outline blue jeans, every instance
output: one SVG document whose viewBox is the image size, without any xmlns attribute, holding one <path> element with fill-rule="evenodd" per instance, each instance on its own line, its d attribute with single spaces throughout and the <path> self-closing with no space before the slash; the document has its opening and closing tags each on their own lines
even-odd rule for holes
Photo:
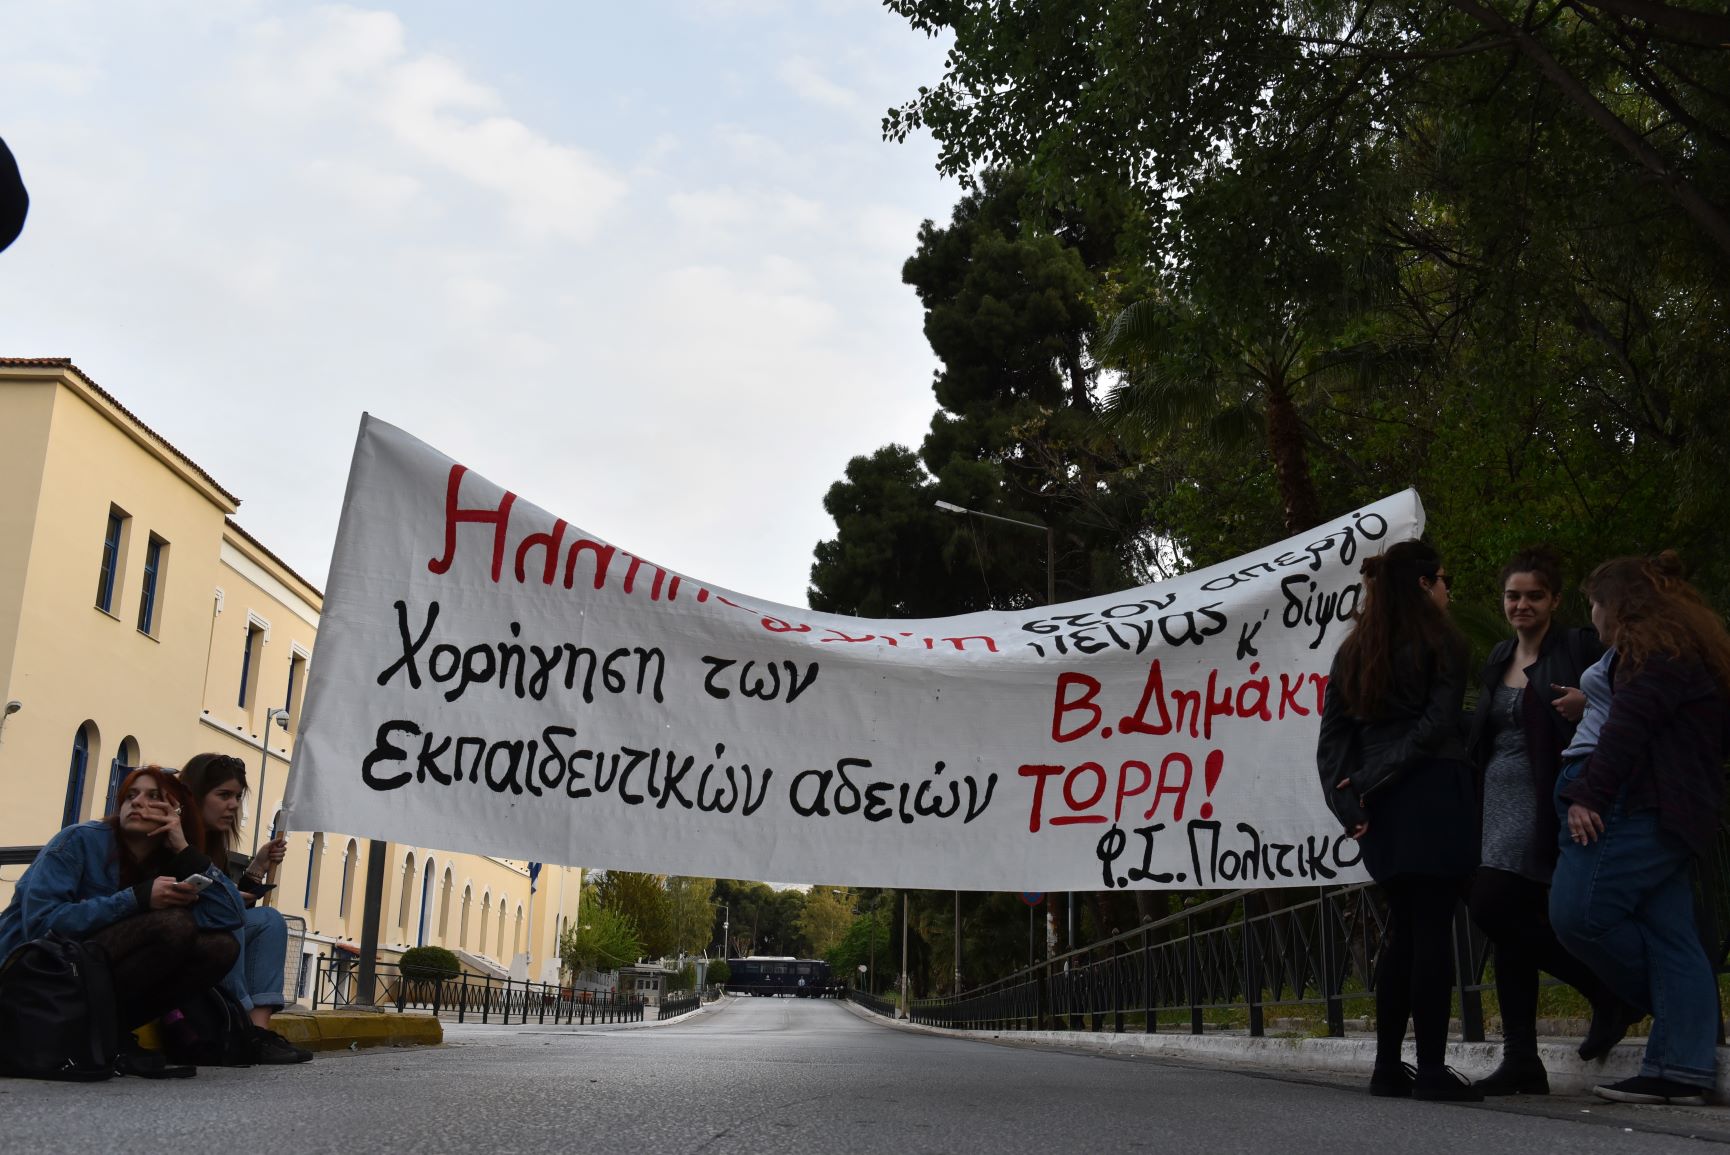
<svg viewBox="0 0 1730 1155">
<path fill-rule="evenodd" d="M 1558 795 L 1555 800 L 1561 820 L 1560 855 L 1551 888 L 1550 912 L 1553 929 L 1566 948 L 1589 965 L 1622 1000 L 1653 1013 L 1653 1024 L 1640 1074 L 1708 1088 L 1715 1086 L 1716 1034 L 1719 1012 L 1717 987 L 1695 924 L 1690 868 L 1692 855 L 1680 840 L 1661 829 L 1656 809 L 1624 813 L 1620 801 L 1603 817 L 1605 828 L 1596 840 L 1584 846 L 1573 841 L 1566 820 L 1569 803 Z M 1566 764 L 1558 781 L 1558 791 L 1582 770 L 1584 759 Z"/>
<path fill-rule="evenodd" d="M 235 963 L 222 982 L 222 987 L 249 1011 L 257 1007 L 281 1008 L 285 1003 L 283 992 L 288 934 L 283 916 L 271 907 L 255 906 L 245 909 L 243 925 L 237 933 L 241 948 Z"/>
</svg>

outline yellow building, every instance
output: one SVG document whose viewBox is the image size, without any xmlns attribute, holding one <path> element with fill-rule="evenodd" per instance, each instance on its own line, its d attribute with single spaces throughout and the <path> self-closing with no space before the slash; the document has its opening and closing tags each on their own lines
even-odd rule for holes
<svg viewBox="0 0 1730 1155">
<path fill-rule="evenodd" d="M 322 594 L 232 520 L 240 501 L 66 359 L 0 358 L 0 700 L 7 704 L 0 718 L 0 846 L 39 845 L 68 823 L 105 816 L 127 768 L 150 763 L 173 766 L 207 749 L 244 758 L 251 786 L 238 848 L 249 852 L 267 833 L 284 791 L 306 682 L 314 657 Z M 450 947 L 476 972 L 557 981 L 557 934 L 579 910 L 581 871 L 548 866 L 531 901 L 527 862 L 389 844 L 379 939 L 384 958 L 420 943 Z M 367 840 L 334 832 L 295 832 L 271 903 L 305 922 L 305 999 L 317 960 L 355 951 L 362 925 Z M 23 867 L 0 868 L 0 905 L 6 902 Z"/>
</svg>

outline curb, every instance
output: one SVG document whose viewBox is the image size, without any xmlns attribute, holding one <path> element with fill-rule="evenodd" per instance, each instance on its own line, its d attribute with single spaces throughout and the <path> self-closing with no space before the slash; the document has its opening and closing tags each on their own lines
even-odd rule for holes
<svg viewBox="0 0 1730 1155">
<path fill-rule="evenodd" d="M 1053 1031 L 973 1031 L 936 1027 L 884 1017 L 848 1001 L 847 1008 L 866 1020 L 897 1029 L 972 1040 L 1054 1046 L 1100 1054 L 1136 1054 L 1215 1067 L 1356 1076 L 1367 1080 L 1373 1068 L 1376 1044 L 1374 1037 L 1320 1038 L 1297 1036 L 1200 1035 Z M 1602 1061 L 1587 1063 L 1575 1053 L 1576 1042 L 1561 1040 L 1540 1041 L 1539 1050 L 1553 1094 L 1590 1094 L 1593 1087 L 1639 1074 L 1646 1044 L 1643 1039 L 1621 1043 Z M 1501 1062 L 1502 1044 L 1449 1042 L 1446 1062 L 1473 1079 L 1489 1075 Z M 1715 1101 L 1730 1102 L 1730 1048 L 1720 1046 Z M 1413 1043 L 1408 1038 L 1403 1053 L 1408 1060 L 1415 1058 Z"/>
<path fill-rule="evenodd" d="M 429 1014 L 332 1010 L 306 1012 L 284 1011 L 272 1016 L 271 1028 L 290 1042 L 314 1051 L 325 1051 L 390 1046 L 440 1045 L 443 1041 L 443 1026 L 437 1018 Z"/>
</svg>

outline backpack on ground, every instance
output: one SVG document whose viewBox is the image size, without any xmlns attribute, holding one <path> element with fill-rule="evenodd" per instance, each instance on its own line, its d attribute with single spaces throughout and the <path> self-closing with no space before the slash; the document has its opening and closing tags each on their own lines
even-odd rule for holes
<svg viewBox="0 0 1730 1155">
<path fill-rule="evenodd" d="M 98 1081 L 114 1076 L 118 1041 L 114 995 L 107 953 L 97 944 L 77 941 L 53 933 L 17 947 L 0 967 L 0 1075 L 75 1081 Z"/>
<path fill-rule="evenodd" d="M 212 986 L 179 1006 L 180 1020 L 172 1022 L 164 1020 L 161 1033 L 168 1058 L 173 1062 L 202 1066 L 252 1066 L 251 1023 L 247 1012 L 233 997 L 221 988 Z"/>
</svg>

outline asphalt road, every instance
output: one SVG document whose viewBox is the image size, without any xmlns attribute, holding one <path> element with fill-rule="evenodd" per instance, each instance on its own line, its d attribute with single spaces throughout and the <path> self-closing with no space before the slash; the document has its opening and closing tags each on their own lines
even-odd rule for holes
<svg viewBox="0 0 1730 1155">
<path fill-rule="evenodd" d="M 626 1028 L 451 1027 L 445 1047 L 331 1053 L 299 1068 L 207 1069 L 190 1081 L 68 1085 L 0 1079 L 0 1149 L 10 1155 L 40 1152 L 387 1152 L 440 1153 L 548 1152 L 706 1155 L 851 1152 L 1111 1153 L 1140 1151 L 1373 1153 L 1702 1152 L 1730 1141 L 1725 1112 L 1610 1107 L 1579 1099 L 1530 1101 L 1514 1109 L 1371 1099 L 1360 1087 L 907 1032 L 862 1018 L 838 1002 L 745 998 L 677 1023 Z"/>
</svg>

